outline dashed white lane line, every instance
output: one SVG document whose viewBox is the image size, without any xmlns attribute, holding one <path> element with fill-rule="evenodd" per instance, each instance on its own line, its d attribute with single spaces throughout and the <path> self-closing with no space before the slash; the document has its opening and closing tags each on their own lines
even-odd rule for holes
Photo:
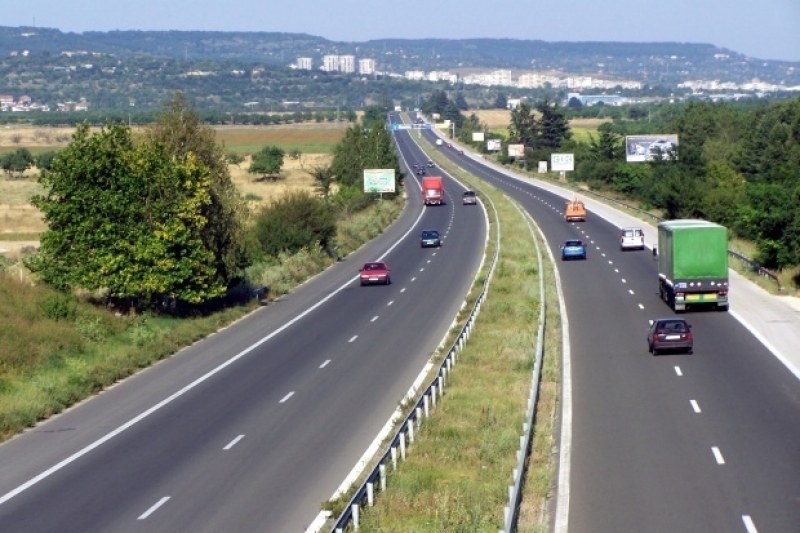
<svg viewBox="0 0 800 533">
<path fill-rule="evenodd" d="M 635 294 L 633 290 L 631 289 L 628 290 L 629 294 L 633 295 Z"/>
<path fill-rule="evenodd" d="M 641 310 L 644 310 L 645 308 L 643 304 L 639 303 L 638 306 Z"/>
<path fill-rule="evenodd" d="M 621 282 L 624 284 L 628 282 L 626 280 L 625 278 L 621 278 Z"/>
<path fill-rule="evenodd" d="M 371 322 L 375 322 L 379 317 L 380 316 L 376 315 L 375 316 L 374 315 L 370 321 Z"/>
<path fill-rule="evenodd" d="M 436 256 L 437 252 L 433 252 L 432 255 L 432 256 Z"/>
<path fill-rule="evenodd" d="M 615 273 L 619 273 L 619 271 L 616 267 L 614 270 Z"/>
<path fill-rule="evenodd" d="M 742 515 L 742 519 L 745 526 L 747 532 L 750 533 L 758 533 L 758 532 L 752 519 L 749 515 Z"/>
<path fill-rule="evenodd" d="M 712 447 L 711 450 L 713 454 L 718 465 L 724 465 L 725 461 L 723 457 L 721 452 L 718 447 Z"/>
<path fill-rule="evenodd" d="M 358 335 L 355 335 L 349 339 L 348 343 L 351 343 L 355 341 L 358 337 Z"/>
<path fill-rule="evenodd" d="M 406 288 L 402 288 L 400 291 L 400 293 L 404 293 L 406 290 Z"/>
<path fill-rule="evenodd" d="M 420 268 L 419 271 L 422 272 L 425 270 L 424 267 L 422 268 Z"/>
<path fill-rule="evenodd" d="M 413 282 L 416 280 L 416 277 L 412 277 L 410 281 Z"/>
<path fill-rule="evenodd" d="M 690 405 L 691 405 L 694 412 L 699 414 L 700 412 L 701 414 L 701 410 L 697 401 L 693 399 L 691 400 L 690 401 Z"/>
<path fill-rule="evenodd" d="M 282 398 L 279 403 L 284 403 L 290 399 L 295 393 L 295 391 L 292 391 Z"/>
<path fill-rule="evenodd" d="M 606 257 L 606 254 L 605 253 L 601 253 L 602 258 L 603 257 Z"/>
<path fill-rule="evenodd" d="M 679 366 L 675 366 L 674 368 L 677 375 L 679 376 L 683 376 L 683 374 L 680 367 Z"/>
<path fill-rule="evenodd" d="M 330 365 L 331 360 L 329 359 L 328 359 L 322 363 L 319 367 L 321 369 L 325 368 L 329 363 Z"/>
<path fill-rule="evenodd" d="M 432 262 L 431 261 L 430 259 L 428 260 L 427 261 L 428 264 Z"/>
<path fill-rule="evenodd" d="M 138 520 L 145 520 L 159 508 L 167 502 L 171 497 L 166 496 L 162 498 L 152 506 L 144 513 L 138 517 Z"/>
<path fill-rule="evenodd" d="M 387 304 L 387 306 L 392 306 L 394 302 L 393 299 L 391 302 L 390 300 Z"/>
<path fill-rule="evenodd" d="M 243 435 L 239 435 L 236 437 L 222 449 L 225 451 L 229 450 L 232 448 L 240 441 L 244 438 L 245 435 L 241 434 Z"/>
</svg>

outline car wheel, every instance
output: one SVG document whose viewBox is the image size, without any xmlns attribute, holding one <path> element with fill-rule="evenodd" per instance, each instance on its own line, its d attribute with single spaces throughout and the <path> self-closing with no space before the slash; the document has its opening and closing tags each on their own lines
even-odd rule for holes
<svg viewBox="0 0 800 533">
<path fill-rule="evenodd" d="M 386 283 L 386 285 L 390 285 L 391 283 L 391 278 L 387 276 Z"/>
<path fill-rule="evenodd" d="M 693 354 L 693 348 L 689 348 L 687 351 L 687 354 Z"/>
<path fill-rule="evenodd" d="M 653 346 L 651 352 L 653 356 L 657 356 L 659 352 L 657 351 L 659 350 L 654 347 Z"/>
</svg>

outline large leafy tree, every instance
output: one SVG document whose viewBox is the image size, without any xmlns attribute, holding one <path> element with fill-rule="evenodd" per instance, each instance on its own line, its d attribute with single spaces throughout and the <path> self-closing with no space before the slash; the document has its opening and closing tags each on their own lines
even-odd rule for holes
<svg viewBox="0 0 800 533">
<path fill-rule="evenodd" d="M 539 133 L 536 148 L 555 150 L 559 149 L 563 142 L 571 138 L 571 132 L 566 118 L 562 110 L 553 102 L 547 98 L 538 104 L 536 108 L 540 115 L 539 124 Z"/>
<path fill-rule="evenodd" d="M 192 157 L 209 169 L 209 202 L 200 206 L 200 212 L 207 221 L 200 232 L 204 247 L 211 252 L 213 266 L 217 273 L 219 283 L 228 285 L 241 278 L 246 262 L 246 237 L 245 222 L 247 215 L 247 208 L 230 176 L 228 163 L 223 148 L 216 142 L 214 130 L 200 122 L 198 115 L 194 112 L 183 94 L 176 92 L 147 134 L 148 138 L 163 145 L 170 156 L 184 162 Z"/>
<path fill-rule="evenodd" d="M 538 135 L 538 124 L 529 105 L 522 101 L 516 108 L 511 111 L 510 122 L 508 129 L 510 143 L 519 143 L 529 147 L 536 147 L 536 139 Z"/>
<path fill-rule="evenodd" d="M 392 168 L 396 170 L 396 175 L 401 176 L 397 157 L 391 135 L 387 129 L 385 123 L 382 119 L 372 123 L 371 127 L 367 128 L 357 124 L 347 129 L 344 136 L 334 149 L 334 155 L 330 169 L 337 182 L 342 185 L 352 187 L 359 187 L 363 180 L 363 170 L 371 168 Z"/>
<path fill-rule="evenodd" d="M 168 146 L 149 139 L 135 145 L 128 127 L 117 125 L 104 127 L 99 133 L 90 134 L 87 124 L 79 127 L 71 142 L 53 162 L 51 170 L 42 172 L 39 178 L 46 192 L 34 198 L 33 204 L 42 210 L 48 229 L 42 234 L 39 252 L 27 264 L 45 281 L 61 289 L 103 290 L 116 299 L 136 299 L 155 304 L 168 298 L 197 303 L 222 295 L 226 287 L 216 268 L 213 251 L 204 246 L 203 230 L 209 223 L 204 211 L 210 202 L 210 169 L 191 153 L 183 161 L 171 156 Z"/>
<path fill-rule="evenodd" d="M 259 151 L 253 154 L 252 161 L 250 166 L 248 172 L 259 175 L 263 177 L 278 177 L 284 163 L 285 152 L 280 148 L 276 146 L 265 146 Z"/>
</svg>

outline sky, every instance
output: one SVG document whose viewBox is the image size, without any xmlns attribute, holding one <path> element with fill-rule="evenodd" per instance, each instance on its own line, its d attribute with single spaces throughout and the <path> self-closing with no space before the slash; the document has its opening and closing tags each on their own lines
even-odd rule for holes
<svg viewBox="0 0 800 533">
<path fill-rule="evenodd" d="M 711 44 L 760 59 L 800 61 L 800 0 L 453 0 L 153 0 L 27 0 L 23 2 L 0 0 L 0 25 L 48 27 L 70 32 L 125 30 L 171 30 L 250 31 L 305 33 L 333 40 L 354 42 L 386 38 L 506 38 L 554 41 L 678 42 Z"/>
</svg>

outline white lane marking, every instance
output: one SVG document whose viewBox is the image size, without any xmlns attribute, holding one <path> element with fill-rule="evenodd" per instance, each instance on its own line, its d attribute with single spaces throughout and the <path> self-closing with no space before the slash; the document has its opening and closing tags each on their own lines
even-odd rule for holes
<svg viewBox="0 0 800 533">
<path fill-rule="evenodd" d="M 690 403 L 694 412 L 697 413 L 701 413 L 701 410 L 697 401 L 693 399 L 689 401 L 691 402 Z"/>
<path fill-rule="evenodd" d="M 387 306 L 392 306 L 394 302 L 393 299 L 391 302 L 390 300 L 387 304 Z"/>
<path fill-rule="evenodd" d="M 160 500 L 152 506 L 144 513 L 138 517 L 138 520 L 145 520 L 160 507 L 168 501 L 172 497 L 166 496 Z"/>
<path fill-rule="evenodd" d="M 621 282 L 624 284 L 628 282 L 626 280 L 625 278 L 621 278 Z"/>
<path fill-rule="evenodd" d="M 436 256 L 437 252 L 433 252 L 432 256 Z M 446 235 L 445 236 L 446 238 Z"/>
<path fill-rule="evenodd" d="M 616 268 L 614 268 L 614 272 L 617 273 L 619 273 L 619 270 Z"/>
<path fill-rule="evenodd" d="M 295 393 L 296 392 L 292 391 L 282 398 L 279 403 L 284 403 L 290 399 Z"/>
<path fill-rule="evenodd" d="M 718 447 L 712 447 L 711 449 L 716 461 L 718 465 L 724 465 L 725 461 Z"/>
<path fill-rule="evenodd" d="M 419 271 L 422 272 L 425 270 L 424 267 L 422 268 L 420 268 Z"/>
<path fill-rule="evenodd" d="M 332 360 L 328 359 L 322 363 L 319 367 L 321 369 L 325 368 L 331 361 Z"/>
<path fill-rule="evenodd" d="M 748 533 L 758 533 L 758 531 L 752 519 L 749 515 L 742 515 L 742 519 L 746 529 Z"/>
<path fill-rule="evenodd" d="M 639 308 L 643 310 L 645 308 L 643 304 L 639 303 L 638 306 Z"/>
<path fill-rule="evenodd" d="M 406 291 L 406 288 L 402 288 L 400 291 L 400 293 L 402 293 Z"/>
<path fill-rule="evenodd" d="M 351 343 L 355 341 L 358 337 L 358 335 L 355 335 L 349 339 L 348 343 Z"/>
<path fill-rule="evenodd" d="M 683 376 L 683 374 L 679 366 L 675 366 L 674 368 L 677 375 L 679 376 Z"/>
<path fill-rule="evenodd" d="M 427 260 L 428 265 L 430 262 L 431 264 L 431 260 Z"/>
<path fill-rule="evenodd" d="M 416 280 L 416 277 L 412 277 L 410 281 L 413 282 Z"/>
<path fill-rule="evenodd" d="M 602 258 L 603 257 L 606 257 L 606 254 L 605 253 L 601 253 Z"/>
<path fill-rule="evenodd" d="M 629 294 L 633 295 L 635 294 L 633 290 L 631 289 L 628 290 Z"/>
<path fill-rule="evenodd" d="M 356 274 L 336 289 L 296 316 L 238 353 L 162 400 L 93 442 L 64 459 L 0 497 L 0 505 L 6 502 L 82 457 L 140 422 L 154 413 L 201 384 L 295 324 L 326 303 L 360 277 Z M 407 231 L 380 256 L 375 259 L 381 261 L 387 256 L 416 229 L 425 212 L 421 210 L 417 218 Z M 412 180 L 420 190 L 421 186 L 416 180 Z"/>
<path fill-rule="evenodd" d="M 379 317 L 377 314 L 375 317 L 374 315 L 370 321 L 371 322 L 375 322 Z"/>
<path fill-rule="evenodd" d="M 229 450 L 234 446 L 241 440 L 243 439 L 245 435 L 241 434 L 243 435 L 239 435 L 236 437 L 229 443 L 222 449 L 224 450 Z"/>
</svg>

